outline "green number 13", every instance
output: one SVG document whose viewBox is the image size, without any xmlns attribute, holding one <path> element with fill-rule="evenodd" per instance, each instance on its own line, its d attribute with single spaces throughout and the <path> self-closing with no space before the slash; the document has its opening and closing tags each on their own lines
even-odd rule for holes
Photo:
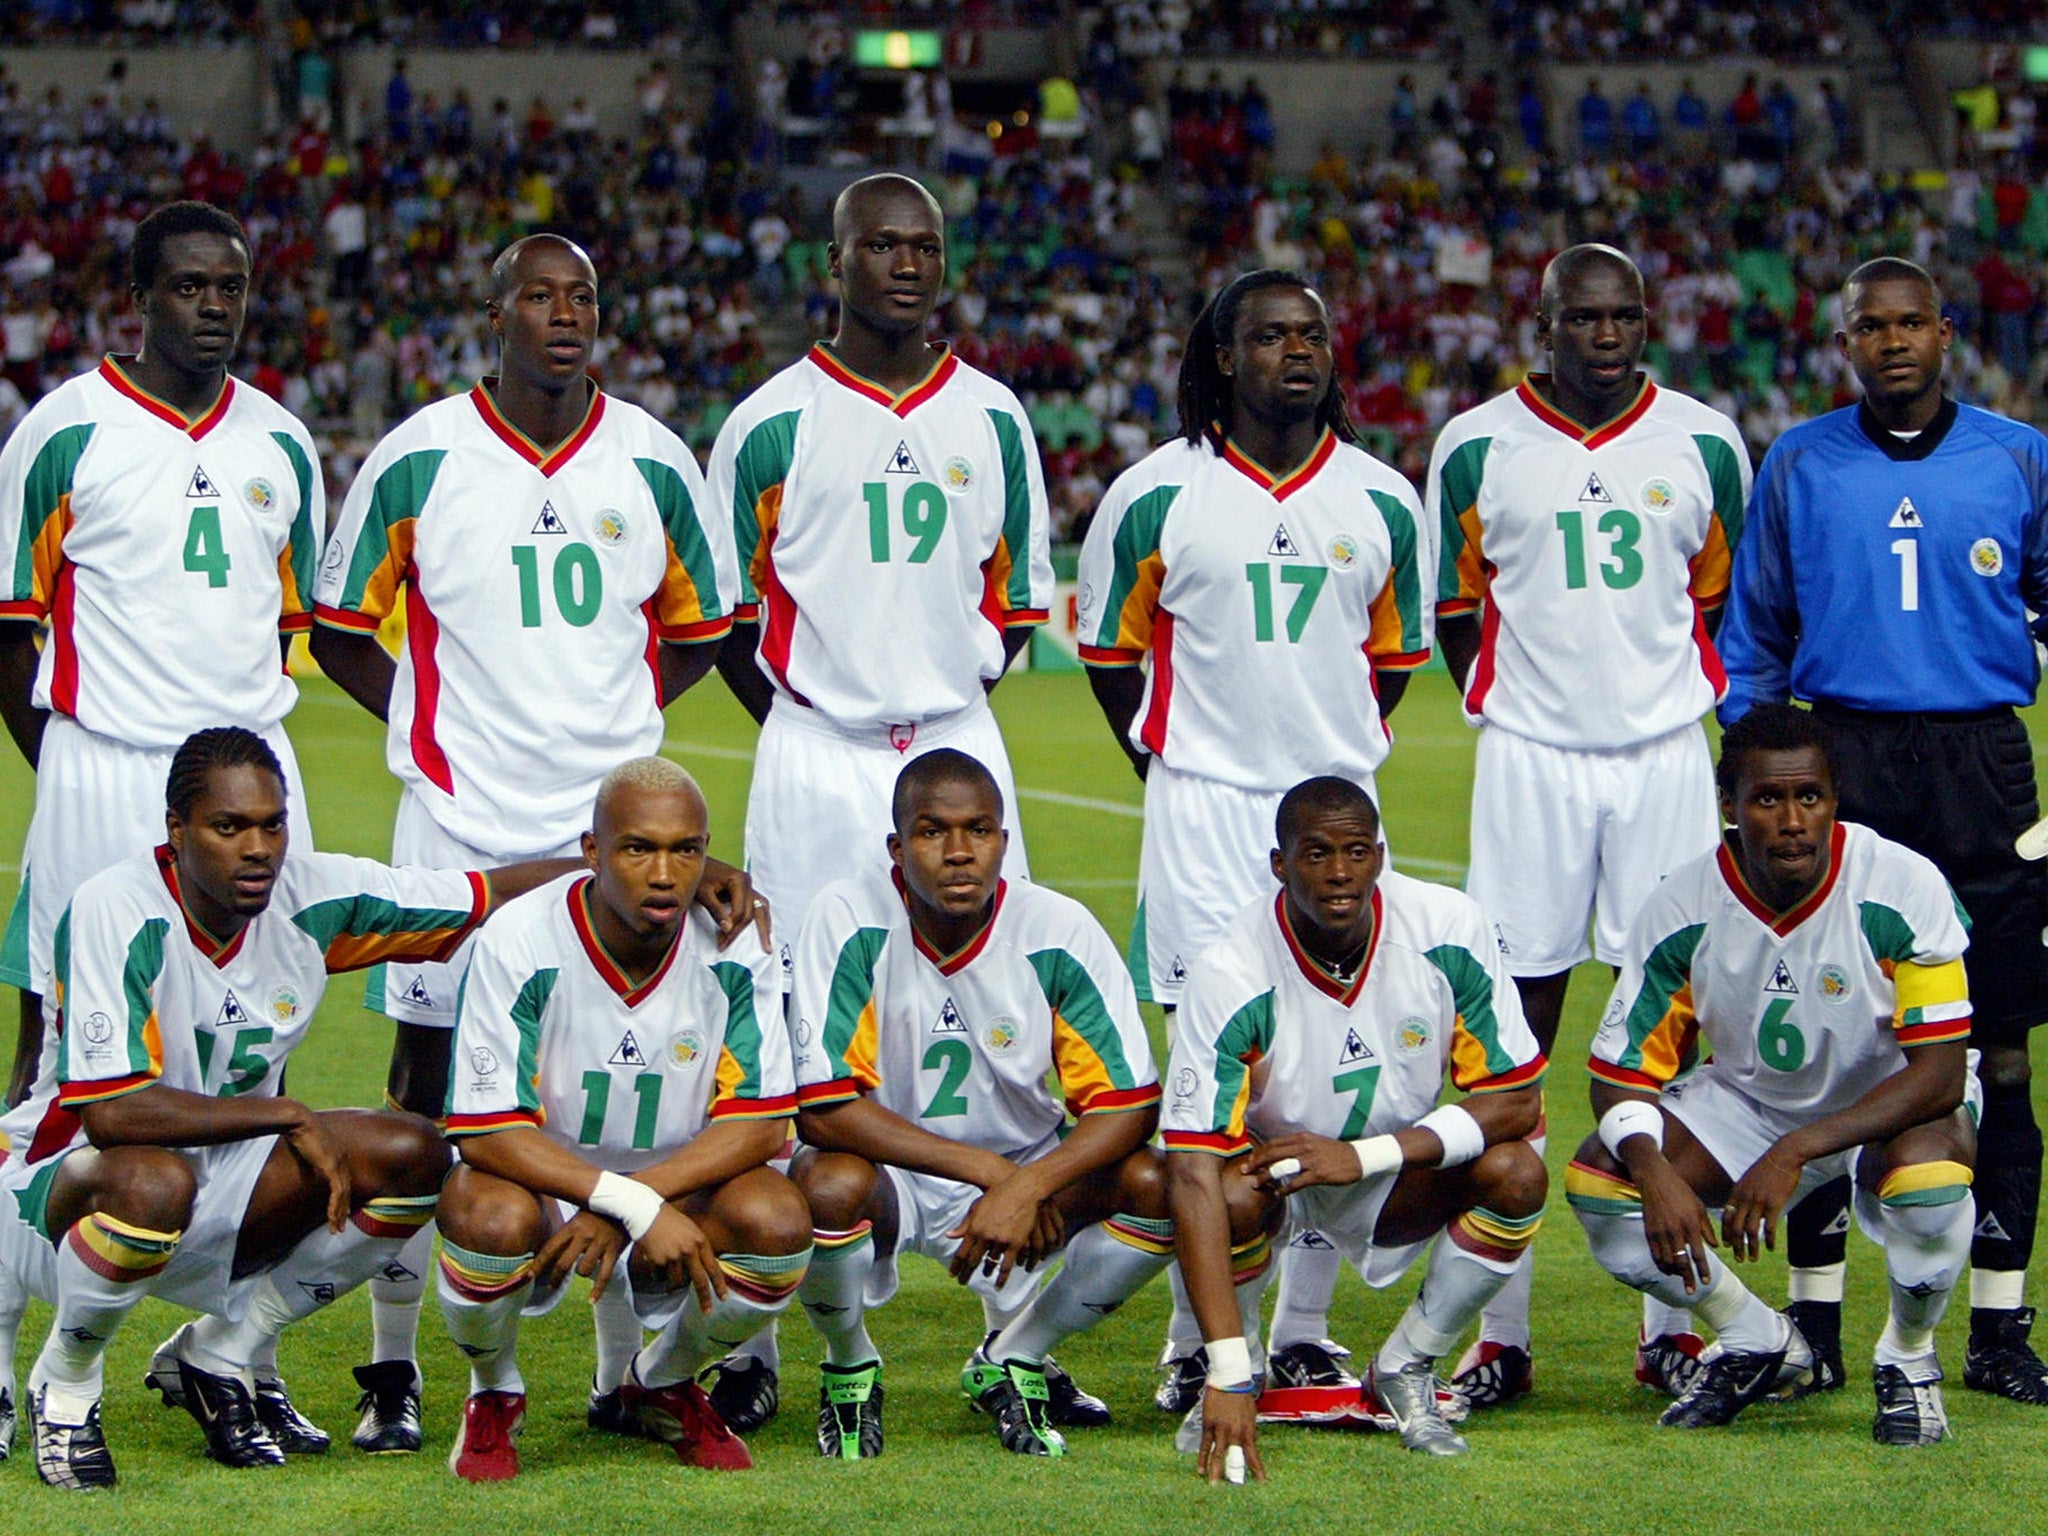
<svg viewBox="0 0 2048 1536">
<path fill-rule="evenodd" d="M 1608 558 L 1599 564 L 1600 582 L 1611 590 L 1627 590 L 1640 582 L 1645 568 L 1638 546 L 1642 525 L 1634 513 L 1616 506 L 1601 515 L 1596 524 L 1596 531 L 1610 538 Z M 1557 512 L 1556 523 L 1563 536 L 1567 589 L 1584 589 L 1588 582 L 1583 513 L 1574 509 Z"/>
</svg>

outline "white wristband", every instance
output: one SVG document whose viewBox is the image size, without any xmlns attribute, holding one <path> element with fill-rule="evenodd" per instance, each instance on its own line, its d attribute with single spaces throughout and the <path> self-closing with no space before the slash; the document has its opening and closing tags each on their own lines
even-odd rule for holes
<svg viewBox="0 0 2048 1536">
<path fill-rule="evenodd" d="M 1405 1164 L 1405 1156 L 1395 1136 L 1384 1134 L 1353 1141 L 1349 1143 L 1361 1162 L 1361 1179 L 1368 1179 L 1401 1169 Z"/>
<path fill-rule="evenodd" d="M 619 1221 L 636 1242 L 653 1226 L 665 1203 L 657 1191 L 637 1181 L 607 1171 L 600 1173 L 586 1207 L 593 1212 Z"/>
<path fill-rule="evenodd" d="M 1207 1342 L 1205 1346 L 1208 1360 L 1206 1385 L 1221 1391 L 1242 1391 L 1253 1381 L 1248 1343 L 1242 1335 Z"/>
<path fill-rule="evenodd" d="M 1428 1129 L 1437 1135 L 1444 1147 L 1437 1166 L 1441 1168 L 1457 1167 L 1475 1161 L 1486 1149 L 1485 1133 L 1468 1110 L 1457 1104 L 1446 1104 L 1438 1107 L 1417 1122 L 1417 1129 Z"/>
<path fill-rule="evenodd" d="M 1660 1150 L 1663 1145 L 1663 1116 L 1657 1106 L 1639 1099 L 1629 1098 L 1615 1103 L 1600 1119 L 1597 1130 L 1598 1137 L 1611 1155 L 1620 1161 L 1623 1142 L 1636 1135 L 1646 1135 Z"/>
</svg>

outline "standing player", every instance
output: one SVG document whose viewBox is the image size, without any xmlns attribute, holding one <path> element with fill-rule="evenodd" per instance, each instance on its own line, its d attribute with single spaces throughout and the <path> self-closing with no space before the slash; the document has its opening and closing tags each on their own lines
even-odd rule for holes
<svg viewBox="0 0 2048 1536">
<path fill-rule="evenodd" d="M 432 1214 L 449 1155 L 429 1121 L 360 1110 L 316 1113 L 281 1094 L 287 1059 L 313 1021 L 329 974 L 391 958 L 447 955 L 492 906 L 562 872 L 558 864 L 521 865 L 495 872 L 395 870 L 365 860 L 287 851 L 288 790 L 279 760 L 258 735 L 236 727 L 198 732 L 175 750 L 164 791 L 166 844 L 85 881 L 56 927 L 51 1019 L 32 1096 L 0 1122 L 13 1154 L 0 1167 L 0 1267 L 18 1287 L 55 1305 L 55 1321 L 27 1384 L 37 1470 L 53 1487 L 109 1487 L 116 1477 L 100 1424 L 106 1343 L 145 1294 L 204 1311 L 159 1350 L 152 1371 L 203 1426 L 209 1456 L 234 1468 L 281 1464 L 286 1450 L 324 1452 L 327 1438 L 295 1412 L 275 1371 L 277 1334 L 379 1271 Z"/>
<path fill-rule="evenodd" d="M 651 757 L 627 762 L 604 777 L 583 847 L 588 869 L 556 881 L 513 906 L 480 936 L 462 987 L 448 1128 L 463 1158 L 439 1205 L 441 1302 L 451 1335 L 470 1363 L 470 1392 L 450 1463 L 457 1475 L 479 1482 L 514 1477 L 527 1392 L 515 1357 L 521 1315 L 559 1302 L 572 1270 L 590 1274 L 597 1289 L 627 1291 L 639 1320 L 660 1333 L 634 1360 L 621 1391 L 625 1410 L 644 1433 L 672 1442 L 685 1465 L 744 1470 L 752 1460 L 694 1382 L 699 1369 L 781 1313 L 802 1277 L 811 1247 L 810 1215 L 794 1185 L 766 1164 L 782 1147 L 795 1104 L 778 962 L 749 934 L 722 956 L 712 918 L 689 911 L 709 843 L 708 812 L 694 780 L 672 761 Z"/>
<path fill-rule="evenodd" d="M 1293 787 L 1279 804 L 1270 866 L 1283 889 L 1246 907 L 1190 970 L 1177 1019 L 1163 1122 L 1179 1260 L 1207 1345 L 1207 1384 L 1180 1437 L 1210 1481 L 1248 1469 L 1263 1479 L 1255 1444 L 1258 1312 L 1269 1236 L 1284 1224 L 1320 1229 L 1375 1289 L 1397 1282 L 1434 1237 L 1421 1290 L 1373 1361 L 1366 1389 L 1392 1417 L 1407 1448 L 1445 1457 L 1469 1448 L 1443 1418 L 1434 1366 L 1507 1279 L 1539 1229 L 1548 1176 L 1527 1138 L 1539 1120 L 1545 1059 L 1525 1023 L 1482 912 L 1468 897 L 1387 871 L 1377 808 L 1349 779 L 1320 776 Z M 1438 1107 L 1446 1082 L 1469 1097 Z"/>
<path fill-rule="evenodd" d="M 381 441 L 357 475 L 321 565 L 313 652 L 325 670 L 388 727 L 387 764 L 405 786 L 392 839 L 395 861 L 459 868 L 523 857 L 578 857 L 596 785 L 613 764 L 660 749 L 663 707 L 709 670 L 728 626 L 736 580 L 724 521 L 704 516 L 704 486 L 692 455 L 672 432 L 637 407 L 603 394 L 586 372 L 599 325 L 598 280 L 587 254 L 563 237 L 542 233 L 514 243 L 492 265 L 488 320 L 500 346 L 500 373 L 415 414 Z M 354 1438 L 365 1450 L 416 1451 L 420 1444 L 416 1333 L 432 1239 L 424 1230 L 387 1276 L 373 1281 L 373 1362 L 357 1370 L 366 1410 Z M 437 1116 L 446 1102 L 450 1036 L 465 951 L 445 963 L 384 969 L 371 976 L 365 1003 L 397 1020 L 389 1097 L 398 1107 Z M 641 1335 L 621 1292 L 599 1314 L 599 1356 L 592 1413 L 615 1418 L 616 1389 Z M 407 643 L 396 664 L 375 638 L 378 627 L 401 603 Z"/>
<path fill-rule="evenodd" d="M 916 181 L 887 173 L 854 181 L 835 202 L 828 264 L 841 296 L 838 331 L 739 405 L 720 431 L 707 473 L 713 505 L 732 519 L 743 597 L 719 666 L 733 692 L 762 726 L 749 797 L 745 841 L 749 871 L 792 943 L 818 889 L 867 869 L 890 829 L 890 789 L 906 759 L 947 744 L 987 764 L 1003 795 L 1014 878 L 1029 876 L 1008 755 L 986 697 L 1049 609 L 1052 593 L 1047 501 L 1033 432 L 1011 391 L 925 338 L 946 271 L 943 218 L 935 199 Z M 772 1329 L 721 1372 L 713 1397 L 735 1427 L 750 1428 L 775 1411 L 777 1365 Z M 1063 1376 L 1054 1383 L 1061 1413 L 1075 1404 Z"/>
<path fill-rule="evenodd" d="M 1452 420 L 1436 440 L 1426 489 L 1429 518 L 1440 533 L 1437 633 L 1478 738 L 1468 888 L 1492 921 L 1538 1043 L 1552 1048 L 1572 968 L 1590 955 L 1614 965 L 1638 906 L 1668 871 L 1715 845 L 1718 831 L 1709 752 L 1700 718 L 1725 688 L 1711 638 L 1750 481 L 1749 458 L 1735 423 L 1696 401 L 1653 384 L 1638 369 L 1648 320 L 1641 274 L 1625 254 L 1601 244 L 1564 250 L 1543 273 L 1537 324 L 1552 370 Z M 1488 1312 L 1455 1380 L 1472 1406 L 1497 1405 L 1527 1392 L 1531 1382 L 1527 1268 Z M 1647 1306 L 1637 1375 L 1648 1382 L 1685 1375 L 1699 1346 L 1683 1316 Z"/>
<path fill-rule="evenodd" d="M 893 869 L 830 885 L 817 899 L 798 941 L 792 1009 L 802 1152 L 793 1169 L 814 1216 L 816 1249 L 799 1297 L 825 1343 L 818 1440 L 822 1455 L 866 1459 L 882 1452 L 882 1363 L 864 1316 L 895 1293 L 899 1255 L 922 1252 L 1011 1319 L 986 1337 L 961 1375 L 962 1394 L 991 1418 L 1006 1451 L 1060 1457 L 1066 1443 L 1050 1420 L 1045 1355 L 1058 1340 L 1093 1327 L 1167 1265 L 1172 1240 L 1160 1157 L 1144 1145 L 1156 1123 L 1159 1086 L 1128 973 L 1108 936 L 1079 903 L 1039 885 L 1004 882 L 1003 803 L 992 773 L 973 758 L 948 748 L 923 755 L 900 772 L 894 791 Z M 1029 1270 L 1058 1251 L 1060 1272 L 1033 1294 Z M 1046 1087 L 1056 1073 L 1065 1106 Z"/>
<path fill-rule="evenodd" d="M 2034 1313 L 2022 1303 L 2039 1202 L 2043 1142 L 2033 1112 L 2027 1034 L 2048 1015 L 2042 870 L 2017 858 L 2012 840 L 2039 815 L 2028 730 L 2013 711 L 2034 699 L 2039 671 L 2027 612 L 2048 612 L 2048 443 L 2035 429 L 1947 399 L 1941 383 L 1952 330 L 1928 273 L 1893 257 L 1858 267 L 1844 284 L 1841 347 L 1865 392 L 1863 402 L 1787 431 L 1765 459 L 1750 511 L 1757 542 L 1739 555 L 1724 642 L 1730 686 L 1722 717 L 1732 724 L 1754 705 L 1794 695 L 1813 702 L 1838 765 L 1842 815 L 1933 859 L 1972 918 L 1972 1044 L 1980 1051 L 1984 1104 L 1978 1136 L 1979 1222 L 1972 1251 L 1970 1337 L 1964 1384 L 2033 1405 L 2048 1405 L 2048 1368 L 2027 1342 Z M 1828 1306 L 1800 1323 L 1839 1330 L 1839 1277 Z"/>
<path fill-rule="evenodd" d="M 1250 901 L 1270 892 L 1270 830 L 1281 795 L 1312 775 L 1339 774 L 1371 792 L 1390 740 L 1384 721 L 1431 650 L 1429 540 L 1417 537 L 1423 509 L 1405 478 L 1357 448 L 1335 377 L 1324 302 L 1299 276 L 1268 269 L 1238 277 L 1205 307 L 1190 336 L 1180 373 L 1180 436 L 1117 479 L 1090 527 L 1081 563 L 1080 647 L 1097 700 L 1145 783 L 1146 815 L 1131 963 L 1141 997 L 1174 1008 L 1189 964 Z M 1277 1385 L 1357 1385 L 1324 1335 L 1340 1255 L 1322 1244 L 1286 1250 L 1272 1340 L 1272 1377 Z M 1184 1413 L 1201 1391 L 1200 1331 L 1177 1295 L 1160 1405 Z"/>
<path fill-rule="evenodd" d="M 295 758 L 281 723 L 297 696 L 280 663 L 280 641 L 310 624 L 313 578 L 327 513 L 314 442 L 302 424 L 260 391 L 228 375 L 246 311 L 252 267 L 250 242 L 232 216 L 205 203 L 177 202 L 156 210 L 135 227 L 130 294 L 143 322 L 141 349 L 68 381 L 42 399 L 0 450 L 0 714 L 39 777 L 18 894 L 0 951 L 0 980 L 22 990 L 20 1029 L 7 1101 L 16 1104 L 30 1088 L 40 1053 L 53 928 L 75 890 L 87 876 L 156 845 L 162 830 L 155 811 L 172 753 L 192 732 L 226 719 L 262 734 L 282 763 L 295 806 L 304 807 Z M 50 636 L 37 657 L 37 625 L 47 619 Z"/>
<path fill-rule="evenodd" d="M 1724 737 L 1718 775 L 1723 811 L 1734 829 L 1721 848 L 1678 869 L 1651 895 L 1632 927 L 1622 974 L 1592 1047 L 1592 1102 L 1600 1127 L 1580 1148 L 1568 1176 L 1569 1195 L 1601 1264 L 1624 1283 L 1701 1314 L 1719 1331 L 1718 1348 L 1661 1423 L 1680 1428 L 1722 1427 L 1752 1402 L 1810 1370 L 1815 1353 L 1793 1320 L 1769 1308 L 1707 1250 L 1725 1239 L 1734 1260 L 1758 1258 L 1798 1193 L 1853 1174 L 1858 1221 L 1886 1248 L 1891 1316 L 1875 1350 L 1876 1440 L 1889 1445 L 1927 1446 L 1948 1436 L 1933 1335 L 1970 1249 L 1973 1131 L 1964 1104 L 1971 1005 L 1961 957 L 1968 941 L 1952 891 L 1927 859 L 1836 817 L 1835 781 L 1814 716 L 1781 703 L 1748 712 Z M 1724 1208 L 1718 1238 L 1708 1208 Z"/>
</svg>

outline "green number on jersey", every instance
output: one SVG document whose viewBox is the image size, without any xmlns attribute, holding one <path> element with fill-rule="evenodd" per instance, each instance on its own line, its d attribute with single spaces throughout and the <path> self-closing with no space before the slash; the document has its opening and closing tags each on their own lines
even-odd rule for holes
<svg viewBox="0 0 2048 1536">
<path fill-rule="evenodd" d="M 185 570 L 206 575 L 209 588 L 221 588 L 227 585 L 231 561 L 224 544 L 217 505 L 207 504 L 192 508 L 183 550 L 183 566 Z"/>
<path fill-rule="evenodd" d="M 926 1071 L 943 1070 L 945 1074 L 937 1091 L 920 1117 L 926 1119 L 966 1115 L 970 1106 L 958 1090 L 971 1071 L 973 1060 L 971 1048 L 964 1041 L 945 1039 L 931 1042 L 923 1058 L 921 1068 Z"/>
<path fill-rule="evenodd" d="M 574 541 L 559 548 L 552 570 L 552 588 L 557 611 L 572 627 L 586 627 L 596 619 L 602 602 L 602 570 L 594 551 L 589 545 Z M 539 628 L 543 621 L 537 549 L 530 545 L 516 545 L 511 552 L 518 577 L 521 627 Z"/>
<path fill-rule="evenodd" d="M 1356 1140 L 1365 1134 L 1381 1070 L 1380 1065 L 1372 1065 L 1337 1074 L 1332 1080 L 1333 1092 L 1355 1092 L 1356 1096 L 1339 1139 Z"/>
<path fill-rule="evenodd" d="M 1642 532 L 1640 519 L 1627 509 L 1615 507 L 1600 515 L 1595 530 L 1610 539 L 1607 557 L 1599 565 L 1601 583 L 1611 590 L 1627 590 L 1640 583 L 1645 567 L 1637 546 Z M 1571 590 L 1584 589 L 1588 584 L 1583 513 L 1575 509 L 1559 511 L 1555 519 L 1564 541 L 1566 587 Z"/>
<path fill-rule="evenodd" d="M 255 1050 L 273 1040 L 275 1031 L 268 1026 L 251 1026 L 239 1030 L 234 1037 L 226 1073 L 216 1097 L 236 1097 L 260 1085 L 267 1076 L 270 1063 Z M 208 1075 L 217 1037 L 212 1029 L 202 1027 L 195 1029 L 194 1038 L 203 1080 Z"/>
<path fill-rule="evenodd" d="M 577 1137 L 579 1145 L 596 1146 L 602 1143 L 611 1089 L 611 1076 L 608 1071 L 592 1070 L 583 1073 L 582 1082 L 586 1100 L 584 1113 Z M 632 1146 L 633 1150 L 651 1150 L 654 1145 L 662 1083 L 659 1073 L 640 1073 L 634 1079 L 633 1090 L 637 1101 Z"/>
<path fill-rule="evenodd" d="M 1780 998 L 1773 1001 L 1764 1013 L 1758 1029 L 1758 1050 L 1764 1063 L 1775 1070 L 1789 1073 L 1801 1067 L 1807 1058 L 1806 1041 L 1798 1025 L 1788 1017 L 1794 1002 L 1789 998 Z"/>
<path fill-rule="evenodd" d="M 1297 589 L 1287 615 L 1285 627 L 1289 643 L 1299 643 L 1328 575 L 1326 566 L 1284 565 L 1279 568 L 1279 579 Z M 1263 562 L 1251 562 L 1246 565 L 1246 574 L 1252 588 L 1254 608 L 1254 639 L 1260 642 L 1271 642 L 1275 637 L 1275 616 L 1272 567 Z"/>
<path fill-rule="evenodd" d="M 905 484 L 897 518 L 912 544 L 906 558 L 910 564 L 927 563 L 937 549 L 947 521 L 948 510 L 945 495 L 935 483 L 919 480 Z M 862 486 L 869 522 L 870 555 L 873 563 L 888 563 L 892 557 L 892 520 L 889 507 L 889 484 L 883 482 L 868 482 Z"/>
</svg>

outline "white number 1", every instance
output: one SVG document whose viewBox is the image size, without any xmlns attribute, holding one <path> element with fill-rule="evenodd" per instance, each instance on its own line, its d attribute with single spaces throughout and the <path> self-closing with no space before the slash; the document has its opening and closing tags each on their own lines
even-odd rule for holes
<svg viewBox="0 0 2048 1536">
<path fill-rule="evenodd" d="M 1900 558 L 1900 598 L 1902 611 L 1913 612 L 1918 611 L 1917 539 L 1901 539 L 1893 542 L 1890 549 Z"/>
</svg>

